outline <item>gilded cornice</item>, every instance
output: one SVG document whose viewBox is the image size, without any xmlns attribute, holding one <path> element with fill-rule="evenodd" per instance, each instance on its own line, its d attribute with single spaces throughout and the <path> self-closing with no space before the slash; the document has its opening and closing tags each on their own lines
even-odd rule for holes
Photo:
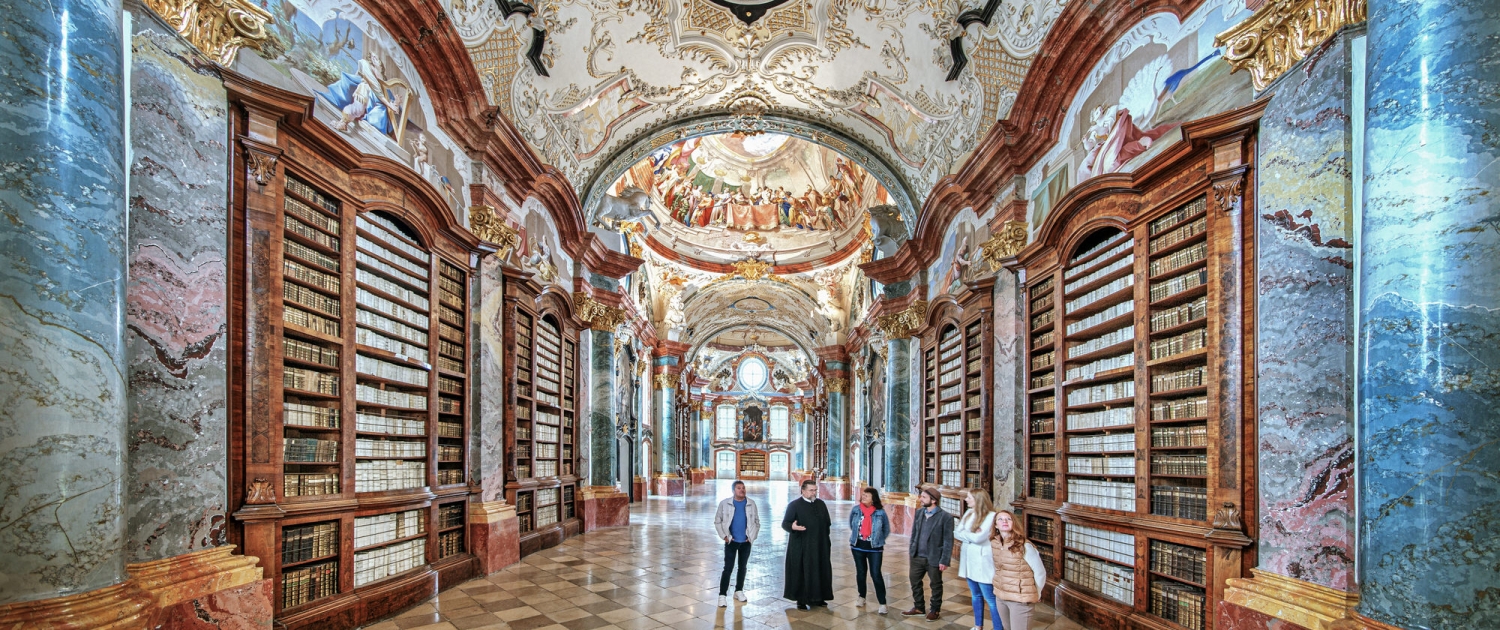
<svg viewBox="0 0 1500 630">
<path fill-rule="evenodd" d="M 898 312 L 880 316 L 877 321 L 877 325 L 885 334 L 888 339 L 904 339 L 909 337 L 923 326 L 928 310 L 928 302 L 924 300 L 915 300 L 908 308 Z"/>
<path fill-rule="evenodd" d="M 508 260 L 511 254 L 520 243 L 520 238 L 518 232 L 507 225 L 499 218 L 493 207 L 485 205 L 478 205 L 469 207 L 469 220 L 470 230 L 480 239 L 498 245 L 497 254 L 500 260 Z"/>
<path fill-rule="evenodd" d="M 609 306 L 599 302 L 584 292 L 575 292 L 574 297 L 574 305 L 579 319 L 588 323 L 591 330 L 603 332 L 613 332 L 627 318 L 624 309 Z"/>
<path fill-rule="evenodd" d="M 768 280 L 787 284 L 791 284 L 787 279 L 780 275 L 772 272 L 773 267 L 771 263 L 757 259 L 751 258 L 730 263 L 734 271 L 721 276 L 708 283 L 711 285 L 737 278 L 741 278 L 750 281 Z"/>
<path fill-rule="evenodd" d="M 271 14 L 250 0 L 145 0 L 145 4 L 194 46 L 226 68 L 231 66 L 239 49 L 246 46 L 259 51 L 261 43 L 268 35 L 265 26 L 272 18 Z"/>
<path fill-rule="evenodd" d="M 1224 59 L 1234 68 L 1248 70 L 1256 90 L 1264 90 L 1281 75 L 1344 27 L 1366 21 L 1367 0 L 1270 0 L 1249 18 L 1215 37 L 1214 46 L 1224 48 Z"/>
<path fill-rule="evenodd" d="M 988 262 L 991 272 L 1001 269 L 1001 260 L 1014 256 L 1022 250 L 1027 244 L 1029 231 L 1027 221 L 1005 221 L 1002 230 L 980 245 L 984 260 Z"/>
</svg>

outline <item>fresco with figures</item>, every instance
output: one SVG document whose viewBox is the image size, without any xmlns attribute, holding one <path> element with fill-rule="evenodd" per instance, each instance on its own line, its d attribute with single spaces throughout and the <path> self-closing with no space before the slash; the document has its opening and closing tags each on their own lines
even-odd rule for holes
<svg viewBox="0 0 1500 630">
<path fill-rule="evenodd" d="M 929 299 L 944 295 L 956 295 L 962 292 L 966 283 L 980 279 L 991 271 L 983 257 L 980 245 L 989 238 L 989 228 L 972 209 L 966 208 L 954 218 L 945 234 L 939 258 L 928 270 L 928 293 Z M 994 213 L 987 213 L 987 217 Z"/>
<path fill-rule="evenodd" d="M 1053 207 L 1072 188 L 1095 177 L 1111 173 L 1132 171 L 1180 140 L 1180 124 L 1246 105 L 1255 98 L 1248 72 L 1232 73 L 1221 49 L 1214 47 L 1213 38 L 1251 15 L 1242 0 L 1210 0 L 1182 21 L 1168 13 L 1157 13 L 1145 18 L 1115 43 L 1090 73 L 1066 113 L 1059 137 L 1064 140 L 1043 156 L 1026 176 L 1031 204 L 1028 223 L 1036 230 Z"/>
</svg>

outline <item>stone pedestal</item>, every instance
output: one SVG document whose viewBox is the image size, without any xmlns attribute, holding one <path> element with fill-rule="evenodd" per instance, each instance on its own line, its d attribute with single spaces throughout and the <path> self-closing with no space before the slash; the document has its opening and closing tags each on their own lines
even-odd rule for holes
<svg viewBox="0 0 1500 630">
<path fill-rule="evenodd" d="M 693 485 L 703 485 L 710 478 L 711 470 L 699 468 L 696 468 L 689 471 L 689 482 Z"/>
<path fill-rule="evenodd" d="M 790 474 L 791 481 L 798 484 L 805 480 L 813 477 L 812 473 L 805 471 L 792 471 Z"/>
<path fill-rule="evenodd" d="M 632 482 L 632 495 L 636 501 L 644 501 L 648 496 L 648 494 L 657 494 L 651 487 L 651 486 L 643 476 L 634 476 Z"/>
<path fill-rule="evenodd" d="M 841 501 L 850 500 L 852 496 L 851 486 L 847 478 L 835 477 L 826 477 L 818 483 L 818 497 L 826 501 L 836 500 Z"/>
<path fill-rule="evenodd" d="M 915 513 L 917 499 L 915 495 L 909 495 L 905 493 L 889 492 L 891 493 L 882 493 L 882 503 L 890 521 L 892 534 L 909 535 L 911 526 Z"/>
<path fill-rule="evenodd" d="M 584 532 L 607 528 L 629 526 L 629 496 L 612 486 L 592 486 L 583 490 L 581 508 Z"/>
<path fill-rule="evenodd" d="M 683 496 L 685 492 L 684 481 L 680 475 L 672 474 L 659 474 L 652 480 L 653 494 L 659 496 Z"/>
<path fill-rule="evenodd" d="M 519 536 L 519 521 L 514 507 L 503 501 L 469 503 L 468 522 L 472 553 L 478 560 L 481 573 L 486 575 L 495 572 L 520 560 Z"/>
</svg>

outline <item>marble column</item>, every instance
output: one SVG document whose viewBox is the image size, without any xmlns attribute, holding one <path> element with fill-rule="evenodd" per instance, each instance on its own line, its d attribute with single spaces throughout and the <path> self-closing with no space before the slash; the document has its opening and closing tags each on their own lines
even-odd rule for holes
<svg viewBox="0 0 1500 630">
<path fill-rule="evenodd" d="M 1025 329 L 1017 273 L 1007 270 L 996 272 L 993 291 L 994 315 L 994 377 L 992 431 L 993 447 L 992 498 L 997 509 L 1005 509 L 1022 493 L 1024 481 L 1021 468 L 1023 460 L 1023 400 L 1026 389 L 1024 382 Z"/>
<path fill-rule="evenodd" d="M 1407 628 L 1500 628 L 1500 574 L 1495 545 L 1500 532 L 1500 428 L 1494 416 L 1500 401 L 1500 221 L 1495 193 L 1500 187 L 1500 136 L 1500 25 L 1491 2 L 1480 0 L 1373 0 L 1368 4 L 1369 25 L 1364 193 L 1359 269 L 1358 431 L 1360 612 L 1374 620 Z"/>
<path fill-rule="evenodd" d="M 676 375 L 669 372 L 662 372 L 654 376 L 654 405 L 659 411 L 655 424 L 654 452 L 655 470 L 647 473 L 652 475 L 653 493 L 662 496 L 682 496 L 684 492 L 684 481 L 678 467 L 684 453 L 678 453 L 678 437 L 675 416 Z M 658 360 L 665 368 L 675 364 L 675 359 L 664 357 Z"/>
<path fill-rule="evenodd" d="M 590 330 L 590 393 L 589 436 L 588 484 L 583 493 L 582 518 L 584 531 L 629 525 L 629 495 L 620 488 L 618 475 L 618 459 L 616 422 L 614 405 L 616 397 L 614 332 L 610 331 Z"/>
<path fill-rule="evenodd" d="M 519 520 L 514 506 L 505 502 L 504 418 L 507 384 L 503 379 L 506 350 L 504 331 L 504 263 L 498 256 L 490 255 L 481 258 L 472 294 L 478 297 L 473 312 L 471 336 L 477 341 L 473 368 L 473 406 L 470 411 L 472 419 L 470 428 L 471 484 L 479 487 L 478 496 L 470 495 L 468 525 L 472 551 L 479 561 L 481 572 L 488 574 L 519 561 Z"/>
<path fill-rule="evenodd" d="M 911 476 L 910 464 L 911 446 L 911 339 L 893 339 L 888 341 L 888 355 L 886 365 L 885 467 L 884 474 L 886 490 L 890 492 L 908 492 L 915 481 Z"/>
<path fill-rule="evenodd" d="M 819 491 L 821 497 L 828 500 L 847 500 L 850 496 L 850 482 L 847 475 L 847 424 L 848 397 L 846 390 L 849 386 L 846 380 L 839 387 L 830 389 L 827 393 L 827 454 L 825 478 L 820 484 Z M 843 374 L 846 367 L 845 363 L 829 361 L 826 365 L 839 374 Z"/>
<path fill-rule="evenodd" d="M 126 379 L 125 312 L 127 217 L 126 212 L 122 12 L 119 0 L 59 1 L 17 0 L 0 15 L 0 167 L 0 249 L 6 253 L 0 272 L 0 358 L 6 375 L 0 379 L 0 470 L 0 550 L 0 605 L 108 588 L 125 580 Z M 0 607 L 0 619 L 13 622 L 5 609 Z"/>
</svg>

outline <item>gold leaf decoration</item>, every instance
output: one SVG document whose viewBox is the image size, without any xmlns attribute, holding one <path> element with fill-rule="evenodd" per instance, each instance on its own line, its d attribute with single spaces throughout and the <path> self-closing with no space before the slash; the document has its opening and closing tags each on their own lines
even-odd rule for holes
<svg viewBox="0 0 1500 630">
<path fill-rule="evenodd" d="M 1028 239 L 1028 224 L 1024 221 L 1006 221 L 1001 231 L 993 236 L 988 240 L 981 244 L 983 258 L 987 261 L 992 271 L 1000 269 L 1002 259 L 1014 256 L 1026 246 Z"/>
<path fill-rule="evenodd" d="M 877 321 L 877 325 L 886 335 L 887 339 L 901 339 L 908 338 L 924 325 L 929 305 L 926 300 L 915 300 L 911 306 L 899 312 L 880 316 Z"/>
<path fill-rule="evenodd" d="M 1225 48 L 1224 58 L 1235 70 L 1248 70 L 1256 90 L 1264 90 L 1295 64 L 1347 25 L 1365 22 L 1367 13 L 1367 0 L 1269 0 L 1249 18 L 1215 37 L 1213 46 Z"/>
<path fill-rule="evenodd" d="M 259 50 L 261 43 L 268 36 L 265 26 L 273 18 L 269 12 L 249 0 L 146 0 L 147 6 L 156 13 L 190 43 L 224 67 L 231 66 L 239 49 L 245 47 Z"/>
</svg>

